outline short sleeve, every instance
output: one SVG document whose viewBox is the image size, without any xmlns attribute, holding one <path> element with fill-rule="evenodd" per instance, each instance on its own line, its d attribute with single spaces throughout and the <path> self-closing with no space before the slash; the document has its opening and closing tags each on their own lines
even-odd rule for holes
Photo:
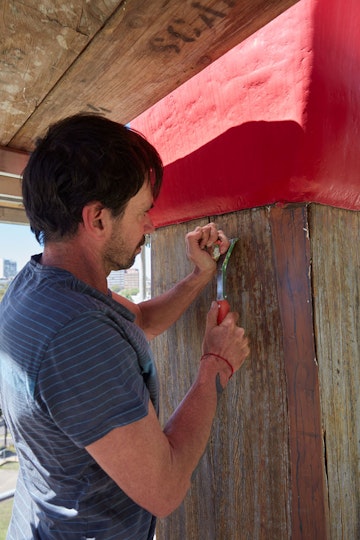
<svg viewBox="0 0 360 540">
<path fill-rule="evenodd" d="M 136 352 L 129 342 L 124 338 L 114 322 L 101 312 L 89 312 L 77 317 L 62 328 L 51 341 L 44 357 L 38 380 L 39 400 L 59 429 L 79 447 L 83 447 L 97 440 L 113 429 L 136 421 L 146 416 L 148 412 L 149 394 L 143 379 Z"/>
</svg>

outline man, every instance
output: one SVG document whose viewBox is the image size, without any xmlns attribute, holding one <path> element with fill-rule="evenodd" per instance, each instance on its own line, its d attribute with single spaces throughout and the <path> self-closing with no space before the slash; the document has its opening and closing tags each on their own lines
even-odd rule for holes
<svg viewBox="0 0 360 540">
<path fill-rule="evenodd" d="M 23 175 L 23 198 L 32 231 L 43 245 L 43 253 L 33 257 L 13 282 L 1 304 L 0 313 L 1 406 L 15 441 L 20 463 L 19 477 L 8 539 L 149 539 L 154 536 L 155 516 L 166 516 L 180 504 L 190 486 L 191 476 L 207 444 L 219 394 L 226 386 L 233 372 L 240 368 L 249 351 L 243 329 L 236 325 L 238 315 L 229 313 L 221 325 L 217 325 L 217 306 L 214 302 L 208 314 L 198 375 L 185 398 L 162 430 L 157 418 L 158 398 L 156 373 L 147 340 L 166 330 L 184 311 L 214 275 L 216 266 L 207 249 L 220 240 L 220 251 L 227 251 L 227 238 L 212 224 L 196 228 L 186 239 L 189 259 L 195 264 L 193 272 L 169 291 L 158 298 L 136 305 L 109 292 L 106 279 L 110 271 L 130 267 L 144 242 L 145 235 L 154 231 L 149 213 L 159 192 L 162 178 L 162 164 L 156 150 L 139 134 L 105 118 L 81 114 L 61 121 L 50 127 L 45 137 L 38 142 Z"/>
</svg>

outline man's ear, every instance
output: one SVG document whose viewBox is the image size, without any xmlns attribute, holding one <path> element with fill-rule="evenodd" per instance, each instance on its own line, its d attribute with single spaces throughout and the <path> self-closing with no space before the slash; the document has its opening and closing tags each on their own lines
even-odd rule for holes
<svg viewBox="0 0 360 540">
<path fill-rule="evenodd" d="M 85 229 L 89 233 L 96 236 L 103 235 L 103 233 L 107 231 L 110 220 L 110 210 L 106 208 L 99 202 L 94 201 L 88 204 L 84 207 L 82 213 L 83 225 Z"/>
</svg>

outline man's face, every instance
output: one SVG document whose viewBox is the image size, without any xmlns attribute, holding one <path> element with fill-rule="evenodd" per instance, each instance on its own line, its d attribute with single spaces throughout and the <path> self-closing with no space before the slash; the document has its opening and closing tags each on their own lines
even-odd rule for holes
<svg viewBox="0 0 360 540">
<path fill-rule="evenodd" d="M 151 219 L 148 212 L 153 207 L 153 198 L 150 184 L 146 181 L 139 192 L 129 201 L 123 214 L 113 220 L 113 227 L 111 237 L 104 250 L 104 263 L 109 271 L 129 268 L 133 265 L 136 255 L 141 252 L 141 246 L 145 243 L 145 234 L 151 234 L 155 230 Z"/>
</svg>

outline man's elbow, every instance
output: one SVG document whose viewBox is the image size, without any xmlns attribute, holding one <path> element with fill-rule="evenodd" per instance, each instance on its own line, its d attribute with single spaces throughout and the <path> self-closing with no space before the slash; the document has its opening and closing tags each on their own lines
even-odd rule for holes
<svg viewBox="0 0 360 540">
<path fill-rule="evenodd" d="M 164 518 L 168 516 L 178 508 L 183 501 L 191 484 L 189 483 L 185 486 L 178 486 L 169 490 L 167 489 L 159 489 L 157 494 L 147 506 L 146 509 L 157 518 Z"/>
</svg>

